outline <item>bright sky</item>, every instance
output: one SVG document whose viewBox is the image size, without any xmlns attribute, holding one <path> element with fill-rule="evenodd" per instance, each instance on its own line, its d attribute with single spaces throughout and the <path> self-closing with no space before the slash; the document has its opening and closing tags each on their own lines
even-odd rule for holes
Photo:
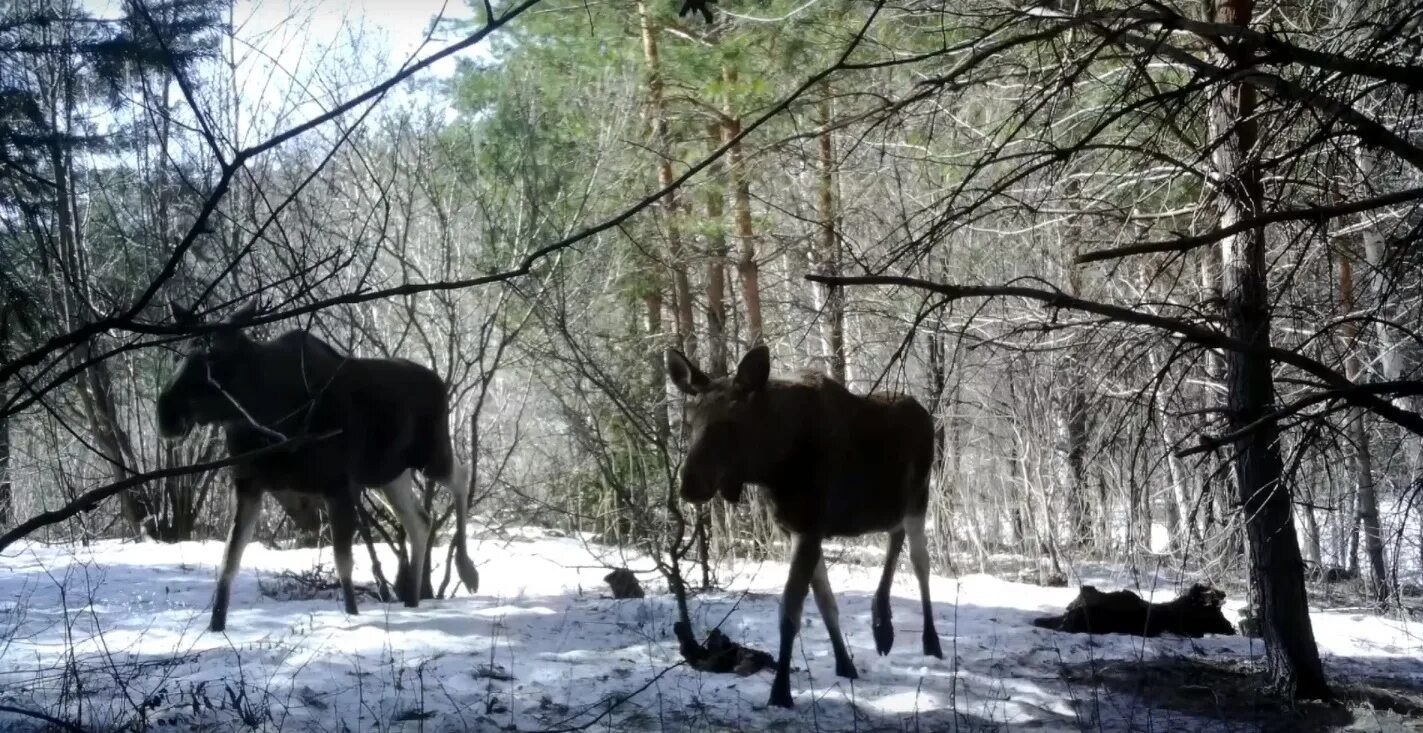
<svg viewBox="0 0 1423 733">
<path fill-rule="evenodd" d="M 346 98 L 383 79 L 408 60 L 434 54 L 461 37 L 446 29 L 427 37 L 431 20 L 437 17 L 466 20 L 474 16 L 465 0 L 237 0 L 232 21 L 237 29 L 240 88 L 250 110 L 260 122 L 265 113 L 297 115 L 286 123 L 318 113 L 319 105 L 304 103 L 314 99 L 324 102 Z M 455 68 L 455 58 L 444 59 L 418 78 L 447 77 Z M 396 92 L 388 104 L 411 92 L 408 86 Z M 479 47 L 462 53 L 469 58 L 481 55 Z M 291 108 L 296 100 L 304 101 L 296 111 Z"/>
<path fill-rule="evenodd" d="M 285 128 L 321 112 L 335 101 L 345 100 L 384 79 L 415 55 L 420 58 L 436 53 L 463 36 L 444 29 L 425 39 L 431 22 L 436 16 L 466 21 L 474 16 L 466 0 L 234 0 L 231 19 L 235 28 L 238 87 L 243 103 L 242 124 L 244 143 L 252 143 L 254 136 Z M 95 15 L 111 17 L 120 14 L 123 0 L 84 0 L 85 6 Z M 442 60 L 416 79 L 447 78 L 457 66 L 454 57 Z M 398 104 L 415 92 L 408 83 L 386 98 L 385 105 Z M 475 59 L 484 52 L 477 46 L 460 54 Z"/>
<path fill-rule="evenodd" d="M 365 47 L 380 51 L 385 59 L 393 63 L 401 63 L 420 47 L 432 19 L 438 16 L 456 19 L 470 19 L 472 14 L 465 0 L 237 0 L 234 15 L 239 38 L 253 44 L 257 50 L 277 56 L 287 66 L 304 55 L 319 54 L 332 47 L 346 44 L 358 38 Z M 421 56 L 437 51 L 455 38 L 450 32 L 440 32 L 424 47 Z M 444 76 L 454 69 L 453 62 L 443 63 L 436 73 Z"/>
</svg>

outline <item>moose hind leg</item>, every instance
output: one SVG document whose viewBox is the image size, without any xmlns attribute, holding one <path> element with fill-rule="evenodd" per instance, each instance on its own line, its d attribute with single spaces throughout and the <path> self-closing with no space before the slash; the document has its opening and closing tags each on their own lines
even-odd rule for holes
<svg viewBox="0 0 1423 733">
<path fill-rule="evenodd" d="M 331 525 L 333 555 L 342 590 L 346 613 L 354 615 L 358 613 L 352 579 L 353 563 L 352 547 L 356 526 L 356 508 L 354 503 L 359 497 L 353 492 L 346 499 L 328 497 L 327 504 Z"/>
<path fill-rule="evenodd" d="M 839 621 L 838 605 L 828 581 L 826 565 L 823 556 L 817 564 L 811 580 L 811 588 L 820 614 L 829 634 L 836 662 L 836 675 L 842 677 L 854 680 L 859 676 L 845 645 Z"/>
<path fill-rule="evenodd" d="M 883 573 L 872 604 L 872 629 L 878 653 L 882 656 L 889 654 L 893 644 L 894 636 L 890 603 L 890 591 L 900 555 L 905 539 L 905 532 L 902 528 L 891 533 Z"/>
<path fill-rule="evenodd" d="M 451 490 L 456 514 L 456 524 L 452 541 L 455 546 L 455 566 L 459 579 L 471 593 L 477 593 L 479 586 L 479 575 L 468 553 L 466 531 L 468 508 L 470 497 L 470 472 L 468 467 L 453 459 L 449 478 L 438 479 Z"/>
<path fill-rule="evenodd" d="M 382 491 L 387 502 L 398 517 L 409 540 L 411 554 L 404 592 L 404 604 L 408 607 L 417 607 L 422 596 L 424 585 L 424 567 L 429 537 L 429 527 L 415 498 L 413 488 L 414 484 L 412 472 L 407 470 L 393 481 L 383 486 Z"/>
<path fill-rule="evenodd" d="M 210 631 L 224 632 L 230 602 L 231 586 L 239 570 L 244 549 L 250 540 L 260 515 L 260 510 L 263 492 L 245 482 L 239 482 L 236 491 L 237 504 L 225 551 L 225 555 L 216 590 L 210 624 Z"/>
<path fill-rule="evenodd" d="M 919 586 L 923 611 L 923 651 L 925 655 L 943 658 L 940 642 L 933 620 L 933 610 L 930 595 L 929 580 L 930 568 L 924 524 L 925 520 L 923 515 L 905 517 L 905 528 L 909 540 L 911 561 Z"/>
<path fill-rule="evenodd" d="M 789 576 L 783 593 L 780 614 L 780 642 L 776 671 L 768 704 L 788 708 L 793 706 L 789 683 L 790 663 L 795 638 L 799 631 L 804 601 L 821 555 L 821 538 L 796 535 L 792 539 L 792 549 Z"/>
</svg>

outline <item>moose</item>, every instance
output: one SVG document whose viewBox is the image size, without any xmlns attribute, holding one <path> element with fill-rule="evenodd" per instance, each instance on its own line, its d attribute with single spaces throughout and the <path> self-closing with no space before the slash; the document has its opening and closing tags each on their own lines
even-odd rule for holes
<svg viewBox="0 0 1423 733">
<path fill-rule="evenodd" d="M 932 418 L 921 404 L 909 396 L 884 394 L 856 395 L 826 375 L 807 374 L 796 380 L 771 380 L 769 348 L 759 344 L 744 356 L 733 376 L 710 378 L 678 351 L 668 351 L 665 364 L 672 383 L 685 394 L 690 432 L 688 453 L 681 469 L 680 497 L 698 505 L 720 494 L 727 502 L 738 503 L 746 483 L 758 485 L 765 491 L 777 521 L 791 536 L 790 571 L 781 599 L 779 651 L 769 704 L 791 708 L 790 661 L 807 591 L 812 591 L 832 644 L 838 676 L 853 679 L 858 677 L 840 630 L 837 604 L 828 580 L 821 544 L 825 538 L 889 532 L 886 563 L 872 605 L 872 629 L 878 653 L 888 655 L 894 640 L 889 599 L 890 587 L 906 537 L 923 604 L 923 654 L 943 658 L 933 620 L 925 528 L 931 466 L 935 452 Z"/>
<path fill-rule="evenodd" d="M 267 491 L 286 491 L 322 497 L 328 510 L 334 556 L 347 614 L 358 613 L 352 581 L 352 547 L 361 490 L 378 486 L 404 528 L 411 545 L 403 595 L 406 607 L 419 606 L 429 528 L 413 491 L 413 469 L 450 489 L 454 497 L 456 566 L 459 578 L 472 593 L 478 590 L 478 574 L 466 550 L 465 529 L 468 500 L 468 470 L 454 458 L 449 422 L 449 401 L 445 381 L 431 369 L 406 360 L 346 357 L 307 330 L 295 329 L 269 341 L 256 341 L 242 331 L 257 313 L 255 300 L 221 323 L 189 353 L 157 399 L 157 423 L 160 434 L 167 439 L 182 439 L 196 425 L 222 425 L 229 455 L 235 458 L 260 450 L 260 454 L 233 464 L 236 507 L 214 600 L 210 627 L 215 633 L 225 630 L 232 583 L 259 516 L 262 498 Z M 175 305 L 172 312 L 178 323 L 195 323 L 192 313 Z"/>
</svg>

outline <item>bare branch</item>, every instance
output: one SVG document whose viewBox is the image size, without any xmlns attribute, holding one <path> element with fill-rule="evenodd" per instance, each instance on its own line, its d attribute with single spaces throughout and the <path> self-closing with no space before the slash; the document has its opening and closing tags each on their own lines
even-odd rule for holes
<svg viewBox="0 0 1423 733">
<path fill-rule="evenodd" d="M 1288 364 L 1316 377 L 1340 393 L 1341 398 L 1355 405 L 1369 410 L 1419 436 L 1423 436 L 1423 416 L 1404 410 L 1367 392 L 1353 389 L 1356 385 L 1343 374 L 1303 354 L 1273 346 L 1248 343 L 1209 328 L 1161 315 L 1083 299 L 1058 291 L 1018 286 L 971 286 L 942 284 L 904 276 L 866 276 L 828 277 L 811 274 L 805 276 L 806 280 L 832 285 L 881 285 L 900 286 L 931 291 L 944 296 L 945 302 L 981 297 L 1019 297 L 1041 302 L 1050 307 L 1098 314 L 1112 320 L 1146 326 L 1170 332 L 1201 346 L 1252 354 L 1270 359 L 1274 362 Z"/>
<path fill-rule="evenodd" d="M 150 481 L 214 470 L 266 455 L 287 450 L 297 445 L 326 439 L 338 435 L 339 430 L 316 435 L 295 437 L 260 449 L 218 460 L 186 466 L 168 468 L 135 475 L 94 489 L 75 499 L 60 509 L 44 512 L 29 519 L 0 536 L 0 552 L 40 528 L 57 523 L 83 512 L 93 511 L 104 500 L 128 489 L 142 485 Z"/>
<path fill-rule="evenodd" d="M 1074 264 L 1084 264 L 1135 255 L 1168 252 L 1184 252 L 1199 247 L 1217 243 L 1227 238 L 1256 227 L 1288 221 L 1309 221 L 1319 223 L 1335 218 L 1423 199 L 1423 188 L 1413 188 L 1389 194 L 1330 206 L 1321 205 L 1304 208 L 1283 210 L 1240 221 L 1230 226 L 1193 236 L 1143 243 L 1082 254 L 1074 259 Z"/>
</svg>

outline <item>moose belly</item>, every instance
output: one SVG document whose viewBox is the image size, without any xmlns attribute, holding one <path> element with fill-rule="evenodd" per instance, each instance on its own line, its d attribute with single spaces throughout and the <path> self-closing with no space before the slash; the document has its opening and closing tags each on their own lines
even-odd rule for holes
<svg viewBox="0 0 1423 733">
<path fill-rule="evenodd" d="M 825 535 L 835 537 L 850 537 L 879 532 L 891 532 L 899 529 L 903 526 L 904 514 L 895 507 L 866 507 L 860 511 L 833 511 L 827 514 Z"/>
<path fill-rule="evenodd" d="M 772 494 L 777 522 L 782 528 L 795 533 L 808 533 L 831 537 L 850 537 L 873 533 L 894 531 L 902 526 L 905 515 L 902 503 L 893 501 L 885 502 L 883 496 L 863 495 L 851 497 L 829 497 L 830 501 L 787 501 Z"/>
</svg>

